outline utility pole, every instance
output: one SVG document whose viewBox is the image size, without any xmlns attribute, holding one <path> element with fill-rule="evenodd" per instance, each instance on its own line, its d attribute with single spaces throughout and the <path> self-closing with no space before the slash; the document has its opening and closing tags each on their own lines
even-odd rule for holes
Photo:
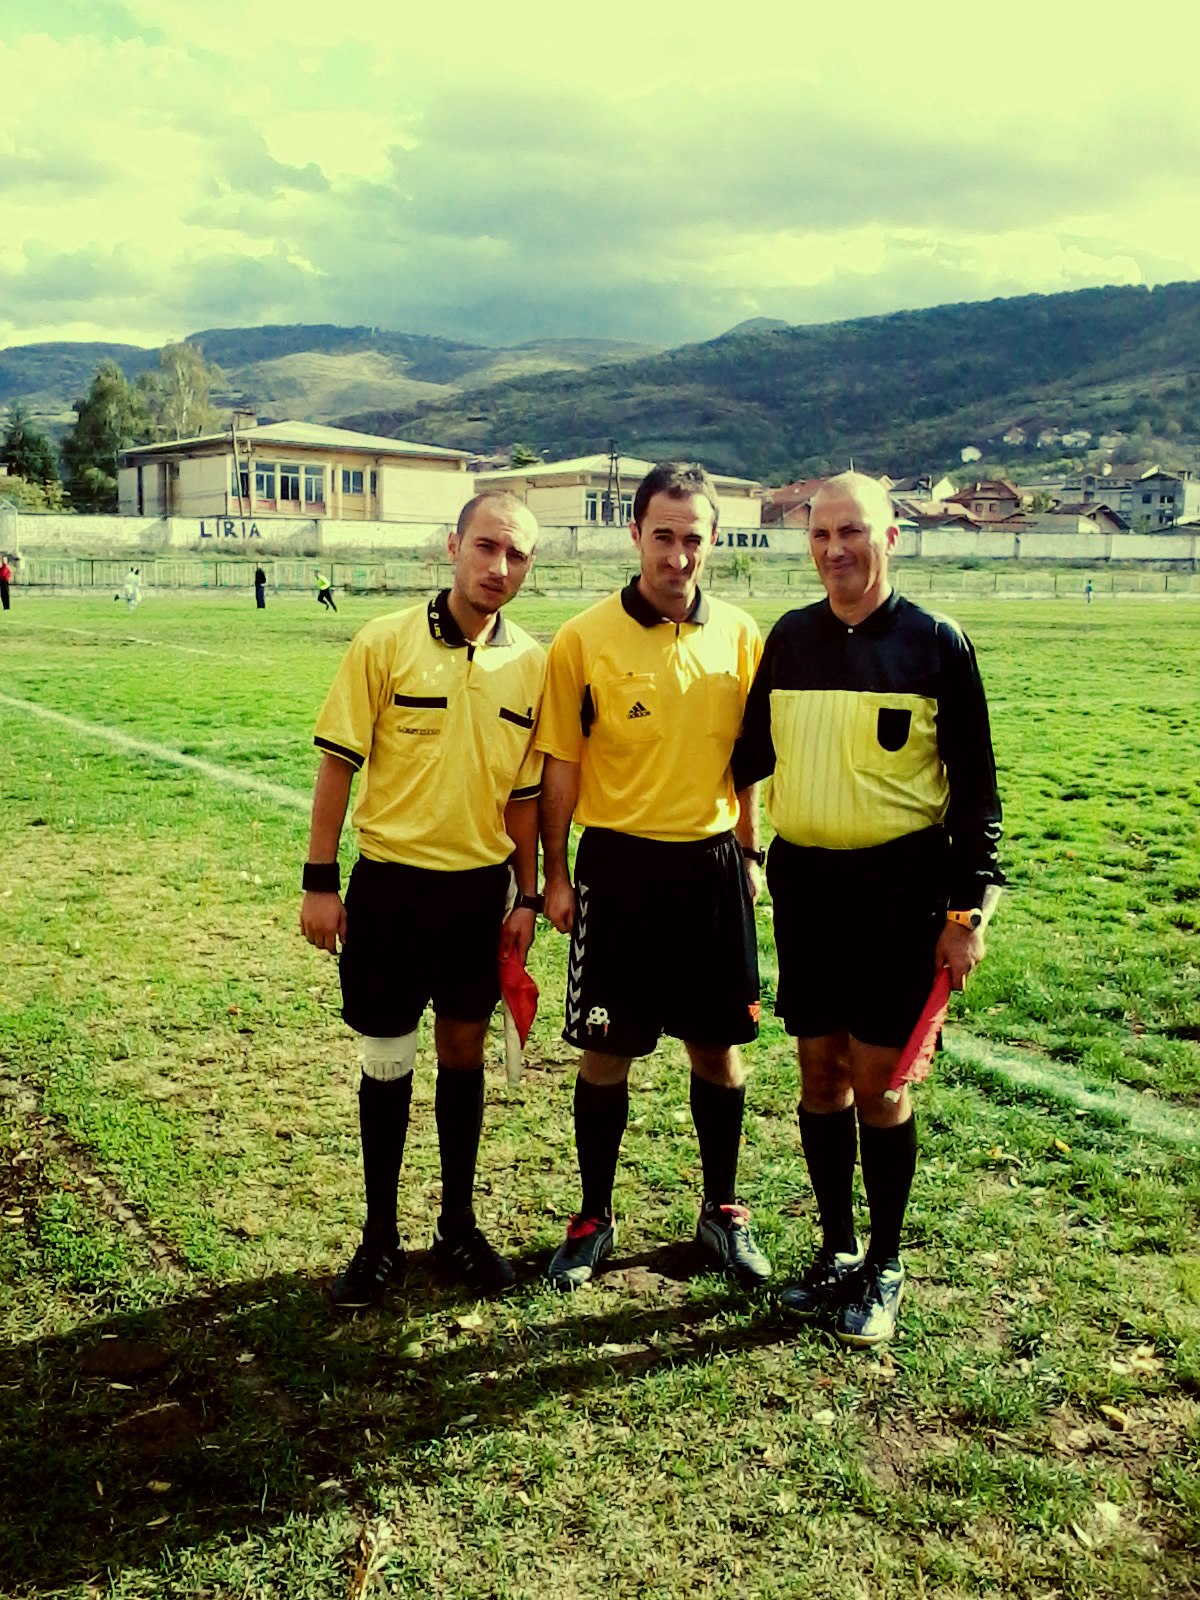
<svg viewBox="0 0 1200 1600">
<path fill-rule="evenodd" d="M 617 440 L 610 438 L 607 485 L 601 500 L 601 521 L 609 525 L 620 521 L 621 496 L 620 491 L 620 460 Z"/>
</svg>

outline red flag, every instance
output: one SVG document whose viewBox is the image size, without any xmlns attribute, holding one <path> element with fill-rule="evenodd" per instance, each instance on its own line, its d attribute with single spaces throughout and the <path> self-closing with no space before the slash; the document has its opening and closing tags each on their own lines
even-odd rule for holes
<svg viewBox="0 0 1200 1600">
<path fill-rule="evenodd" d="M 913 1030 L 895 1066 L 884 1096 L 891 1103 L 898 1101 L 905 1085 L 923 1081 L 929 1072 L 934 1051 L 947 1013 L 951 988 L 950 968 L 944 967 L 937 972 L 928 998 Z"/>
<path fill-rule="evenodd" d="M 505 1056 L 508 1081 L 514 1086 L 520 1083 L 523 1064 L 522 1052 L 536 1013 L 539 990 L 517 951 L 512 947 L 500 957 L 499 967 L 504 1019 Z"/>
</svg>

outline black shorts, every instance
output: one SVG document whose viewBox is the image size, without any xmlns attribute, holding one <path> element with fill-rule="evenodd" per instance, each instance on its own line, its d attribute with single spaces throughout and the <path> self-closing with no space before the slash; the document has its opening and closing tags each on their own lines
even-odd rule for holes
<svg viewBox="0 0 1200 1600">
<path fill-rule="evenodd" d="M 509 875 L 507 864 L 462 871 L 435 871 L 359 857 L 352 871 L 345 897 L 347 928 L 339 962 L 344 1020 L 355 1032 L 376 1037 L 398 1037 L 413 1031 L 430 1000 L 437 1016 L 468 1023 L 488 1019 L 499 998 L 498 953 Z"/>
<path fill-rule="evenodd" d="M 759 997 L 755 925 L 740 847 L 732 834 L 679 843 L 655 841 L 598 829 L 584 830 L 575 866 L 576 906 L 567 983 L 565 1041 L 577 1047 L 628 1058 L 651 1054 L 662 1032 L 696 1045 L 725 1048 L 756 1038 Z"/>
<path fill-rule="evenodd" d="M 772 898 L 779 976 L 775 1010 L 789 1034 L 807 1039 L 845 1031 L 864 1044 L 900 1048 L 905 1044 L 927 998 L 934 976 L 934 950 L 945 924 L 948 852 L 945 831 L 934 827 L 872 849 L 836 851 L 798 847 L 776 837 L 768 854 L 767 879 Z"/>
</svg>

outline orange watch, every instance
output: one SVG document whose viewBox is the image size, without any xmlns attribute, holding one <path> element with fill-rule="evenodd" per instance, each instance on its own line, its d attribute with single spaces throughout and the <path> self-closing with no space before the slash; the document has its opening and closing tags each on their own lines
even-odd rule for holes
<svg viewBox="0 0 1200 1600">
<path fill-rule="evenodd" d="M 947 910 L 946 915 L 947 920 L 953 922 L 970 930 L 975 930 L 980 926 L 983 920 L 982 911 L 977 908 L 969 910 Z"/>
</svg>

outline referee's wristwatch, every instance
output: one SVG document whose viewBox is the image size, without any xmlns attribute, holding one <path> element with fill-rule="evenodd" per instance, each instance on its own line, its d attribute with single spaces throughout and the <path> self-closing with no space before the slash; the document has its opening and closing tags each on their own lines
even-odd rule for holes
<svg viewBox="0 0 1200 1600">
<path fill-rule="evenodd" d="M 981 909 L 976 908 L 968 910 L 947 910 L 946 919 L 970 930 L 975 930 L 982 924 L 983 918 Z"/>
<path fill-rule="evenodd" d="M 747 860 L 753 861 L 761 868 L 766 865 L 767 853 L 765 849 L 742 845 L 741 849 L 743 857 Z"/>
<path fill-rule="evenodd" d="M 538 892 L 531 894 L 518 894 L 514 902 L 513 910 L 530 910 L 537 914 L 541 914 L 544 909 L 544 896 Z"/>
</svg>

